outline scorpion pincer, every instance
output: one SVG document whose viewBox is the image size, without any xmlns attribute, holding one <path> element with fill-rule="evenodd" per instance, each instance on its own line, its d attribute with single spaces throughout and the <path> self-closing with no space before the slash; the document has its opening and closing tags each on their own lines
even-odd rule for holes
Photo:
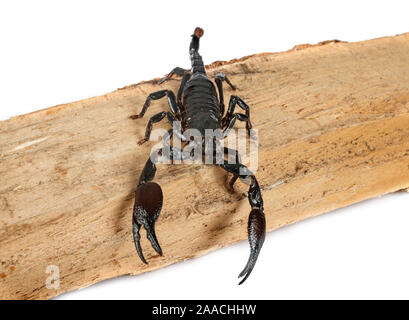
<svg viewBox="0 0 409 320">
<path fill-rule="evenodd" d="M 226 114 L 224 116 L 224 100 L 222 82 L 226 81 L 233 90 L 236 90 L 225 74 L 220 73 L 215 76 L 215 81 L 218 91 L 218 95 L 214 85 L 208 77 L 201 57 L 198 51 L 199 47 L 199 40 L 203 33 L 202 28 L 196 28 L 192 36 L 190 48 L 191 69 L 186 70 L 178 67 L 174 68 L 169 74 L 158 82 L 158 85 L 168 80 L 175 74 L 183 77 L 176 97 L 172 90 L 162 90 L 149 94 L 139 114 L 131 116 L 131 120 L 143 117 L 152 100 L 157 100 L 166 96 L 171 110 L 167 112 L 160 112 L 149 119 L 144 138 L 137 143 L 141 144 L 149 140 L 153 125 L 166 117 L 172 128 L 168 132 L 168 138 L 172 135 L 177 135 L 185 144 L 192 142 L 184 136 L 184 132 L 189 129 L 195 129 L 201 133 L 204 143 L 205 129 L 221 130 L 222 136 L 213 140 L 224 139 L 237 121 L 245 122 L 250 139 L 252 135 L 252 129 L 249 106 L 238 96 L 232 95 L 230 99 Z M 190 155 L 178 148 L 168 145 L 165 153 L 165 147 L 155 150 L 147 161 L 141 174 L 135 196 L 135 201 L 133 211 L 133 237 L 137 252 L 141 260 L 146 263 L 140 244 L 140 230 L 143 225 L 147 234 L 147 238 L 156 252 L 162 256 L 162 251 L 155 233 L 155 223 L 159 216 L 163 202 L 163 195 L 161 187 L 156 183 L 151 181 L 154 179 L 159 156 L 166 156 L 168 160 L 186 158 Z M 241 164 L 240 157 L 237 151 L 224 147 L 222 153 L 227 154 L 235 153 L 237 159 L 233 163 L 224 159 L 218 164 L 225 170 L 233 175 L 229 184 L 231 189 L 238 178 L 245 183 L 249 184 L 248 197 L 251 208 L 248 220 L 248 237 L 250 245 L 250 254 L 247 264 L 238 277 L 244 277 L 239 284 L 243 283 L 249 276 L 255 265 L 265 238 L 266 226 L 263 205 L 263 201 L 259 185 L 255 176 L 247 167 Z M 234 113 L 237 104 L 245 113 Z M 174 122 L 180 122 L 181 126 L 174 126 Z"/>
</svg>

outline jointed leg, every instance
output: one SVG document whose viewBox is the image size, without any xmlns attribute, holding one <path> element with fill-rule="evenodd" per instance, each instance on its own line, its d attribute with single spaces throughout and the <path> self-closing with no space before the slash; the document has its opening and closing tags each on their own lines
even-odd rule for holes
<svg viewBox="0 0 409 320">
<path fill-rule="evenodd" d="M 182 106 L 181 101 L 183 90 L 187 81 L 191 78 L 191 74 L 189 69 L 185 69 L 178 67 L 176 67 L 165 77 L 157 82 L 159 83 L 157 84 L 161 84 L 168 80 L 175 74 L 183 77 L 181 81 L 181 83 L 178 90 L 176 104 L 178 108 L 177 112 L 174 112 L 178 120 L 181 120 L 181 117 L 180 110 Z"/>
<path fill-rule="evenodd" d="M 144 104 L 140 113 L 135 115 L 130 116 L 131 119 L 135 119 L 142 118 L 146 112 L 149 106 L 150 106 L 151 100 L 158 100 L 166 96 L 168 97 L 169 106 L 171 110 L 172 113 L 176 115 L 180 115 L 180 111 L 179 107 L 176 103 L 176 99 L 174 94 L 172 91 L 168 90 L 161 90 L 150 94 L 147 98 Z"/>
<path fill-rule="evenodd" d="M 224 98 L 222 82 L 225 81 L 229 84 L 232 89 L 232 90 L 236 90 L 236 88 L 230 81 L 224 73 L 223 73 L 216 74 L 215 79 L 219 94 L 220 108 L 222 117 L 224 113 L 224 107 L 225 109 L 224 102 Z"/>
<path fill-rule="evenodd" d="M 177 103 L 180 108 L 181 106 L 181 102 L 183 91 L 187 81 L 190 79 L 191 75 L 191 73 L 189 72 L 187 72 L 183 74 L 183 79 L 182 77 L 181 83 L 178 90 L 177 97 Z"/>
<path fill-rule="evenodd" d="M 167 114 L 167 112 L 161 112 L 157 114 L 153 116 L 152 116 L 148 122 L 146 129 L 144 138 L 138 141 L 138 144 L 141 145 L 147 141 L 149 140 L 152 129 L 153 122 L 154 123 L 156 123 L 162 120 Z"/>
<path fill-rule="evenodd" d="M 161 112 L 151 117 L 147 125 L 144 138 L 139 141 L 138 144 L 141 145 L 147 141 L 149 140 L 151 134 L 153 123 L 156 123 L 161 121 L 166 116 L 167 116 L 168 122 L 173 126 L 174 121 L 176 121 L 176 119 L 171 112 Z M 175 132 L 178 136 L 180 138 L 184 141 L 183 138 L 186 139 L 179 130 Z"/>
<path fill-rule="evenodd" d="M 252 138 L 253 136 L 251 131 L 252 127 L 250 120 L 247 115 L 244 115 L 240 113 L 235 113 L 229 122 L 227 126 L 224 130 L 223 132 L 223 136 L 226 137 L 229 133 L 230 131 L 233 127 L 237 118 L 239 121 L 243 121 L 246 122 L 246 128 L 250 137 Z"/>
<path fill-rule="evenodd" d="M 161 84 L 168 80 L 175 74 L 181 76 L 183 76 L 186 72 L 190 72 L 189 71 L 188 69 L 184 69 L 179 67 L 175 67 L 175 68 L 171 70 L 168 74 L 168 75 L 161 79 L 156 83 Z"/>
<path fill-rule="evenodd" d="M 241 164 L 241 159 L 240 155 L 237 150 L 231 149 L 227 147 L 224 147 L 224 153 L 229 155 L 228 156 L 235 154 L 235 164 Z M 231 192 L 234 192 L 234 184 L 237 180 L 239 178 L 237 175 L 233 175 L 229 183 L 229 188 Z M 229 163 L 230 163 L 230 159 L 228 158 Z"/>
<path fill-rule="evenodd" d="M 250 213 L 248 223 L 248 232 L 250 248 L 251 249 L 248 261 L 243 271 L 239 274 L 239 278 L 244 277 L 239 284 L 242 284 L 250 275 L 254 267 L 265 239 L 266 227 L 266 223 L 264 214 L 263 201 L 261 194 L 261 191 L 255 176 L 252 173 L 247 167 L 241 164 L 230 164 L 225 161 L 221 166 L 227 171 L 239 177 L 243 182 L 249 178 L 250 178 L 250 185 L 248 193 L 248 199 L 252 210 Z"/>
<path fill-rule="evenodd" d="M 235 155 L 234 164 L 239 164 L 241 163 L 241 159 L 240 155 L 238 151 L 227 147 L 224 147 L 224 154 L 227 154 L 228 156 L 233 155 Z M 229 159 L 228 161 L 230 162 L 230 159 L 228 158 Z"/>
<path fill-rule="evenodd" d="M 231 121 L 236 105 L 240 105 L 238 106 L 245 111 L 245 115 L 250 119 L 250 109 L 248 105 L 240 98 L 237 96 L 233 95 L 230 97 L 229 106 L 227 112 L 225 116 L 222 121 L 223 126 L 227 126 L 230 121 Z"/>
</svg>

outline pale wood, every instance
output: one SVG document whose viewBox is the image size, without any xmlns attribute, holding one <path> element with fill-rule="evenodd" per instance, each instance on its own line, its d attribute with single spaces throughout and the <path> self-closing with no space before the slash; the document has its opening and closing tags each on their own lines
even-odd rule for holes
<svg viewBox="0 0 409 320">
<path fill-rule="evenodd" d="M 143 236 L 143 247 L 150 265 L 143 265 L 136 255 L 131 232 L 131 210 L 136 182 L 154 142 L 140 147 L 135 142 L 142 137 L 149 116 L 167 108 L 166 100 L 155 102 L 144 120 L 132 121 L 128 117 L 140 109 L 147 95 L 160 88 L 176 89 L 180 81 L 173 80 L 161 86 L 148 82 L 130 86 L 108 94 L 15 117 L 0 123 L 0 298 L 45 299 L 109 278 L 124 274 L 136 274 L 156 269 L 181 260 L 195 257 L 246 238 L 247 218 L 250 209 L 246 197 L 246 187 L 238 183 L 234 195 L 229 194 L 225 186 L 226 175 L 221 168 L 183 165 L 159 167 L 156 180 L 163 187 L 165 202 L 157 227 L 158 237 L 165 254 L 161 258 L 154 252 Z M 396 36 L 355 43 L 329 41 L 316 46 L 303 45 L 284 53 L 255 55 L 226 63 L 215 63 L 208 68 L 210 74 L 224 71 L 239 88 L 237 92 L 252 108 L 252 120 L 260 135 L 259 164 L 258 176 L 264 196 L 268 230 L 273 229 L 362 200 L 409 187 L 409 33 Z M 47 265 L 58 265 L 61 273 L 60 290 L 48 290 L 45 285 Z M 284 182 L 273 188 L 277 181 Z M 232 92 L 226 88 L 227 97 Z"/>
</svg>

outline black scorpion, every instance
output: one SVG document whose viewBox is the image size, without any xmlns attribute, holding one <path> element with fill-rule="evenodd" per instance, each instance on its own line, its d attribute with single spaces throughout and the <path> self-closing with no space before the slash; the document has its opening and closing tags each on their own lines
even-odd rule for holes
<svg viewBox="0 0 409 320">
<path fill-rule="evenodd" d="M 220 139 L 224 138 L 232 128 L 236 120 L 245 122 L 248 133 L 252 137 L 249 106 L 240 98 L 234 95 L 231 96 L 227 111 L 224 116 L 224 102 L 222 82 L 226 81 L 234 91 L 235 88 L 224 73 L 220 73 L 215 76 L 215 80 L 218 90 L 218 96 L 214 85 L 207 76 L 202 58 L 199 53 L 199 40 L 203 33 L 202 28 L 196 28 L 192 37 L 190 48 L 191 69 L 187 70 L 177 67 L 172 70 L 169 74 L 157 83 L 160 84 L 171 78 L 175 74 L 183 77 L 177 96 L 171 90 L 161 90 L 150 94 L 147 98 L 140 113 L 129 118 L 135 119 L 143 117 L 152 100 L 157 100 L 167 96 L 170 112 L 161 112 L 151 117 L 147 126 L 145 136 L 138 144 L 141 144 L 149 140 L 153 125 L 166 117 L 173 128 L 168 131 L 167 138 L 175 134 L 186 143 L 190 141 L 182 134 L 188 129 L 195 129 L 199 131 L 204 145 L 205 129 L 222 130 L 223 134 Z M 140 244 L 140 229 L 143 224 L 148 238 L 157 254 L 163 255 L 155 233 L 155 222 L 158 218 L 163 204 L 163 196 L 161 187 L 156 183 L 152 181 L 155 175 L 159 156 L 166 156 L 169 160 L 188 157 L 187 152 L 173 146 L 168 145 L 165 153 L 166 146 L 154 151 L 147 161 L 141 174 L 135 196 L 135 202 L 133 210 L 133 236 L 136 249 L 141 260 L 146 264 Z M 248 192 L 248 198 L 251 208 L 248 223 L 248 234 L 251 252 L 247 264 L 238 277 L 244 277 L 239 284 L 241 284 L 248 278 L 254 267 L 265 238 L 266 226 L 262 198 L 260 188 L 256 178 L 250 170 L 240 162 L 240 157 L 237 151 L 224 147 L 223 154 L 235 153 L 237 160 L 233 163 L 223 159 L 219 165 L 225 170 L 233 175 L 229 185 L 231 189 L 238 178 L 245 183 L 250 185 Z M 246 112 L 244 114 L 234 112 L 237 105 Z M 181 127 L 173 126 L 180 120 Z"/>
</svg>

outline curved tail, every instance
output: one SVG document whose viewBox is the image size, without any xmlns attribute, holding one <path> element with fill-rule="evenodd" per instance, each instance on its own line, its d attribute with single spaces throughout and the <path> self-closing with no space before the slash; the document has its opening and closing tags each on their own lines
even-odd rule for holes
<svg viewBox="0 0 409 320">
<path fill-rule="evenodd" d="M 192 39 L 190 45 L 190 56 L 192 68 L 192 73 L 201 73 L 206 74 L 202 58 L 198 52 L 199 48 L 199 40 L 202 35 L 203 37 L 204 32 L 202 28 L 198 27 L 196 27 L 193 34 L 192 35 Z"/>
</svg>

